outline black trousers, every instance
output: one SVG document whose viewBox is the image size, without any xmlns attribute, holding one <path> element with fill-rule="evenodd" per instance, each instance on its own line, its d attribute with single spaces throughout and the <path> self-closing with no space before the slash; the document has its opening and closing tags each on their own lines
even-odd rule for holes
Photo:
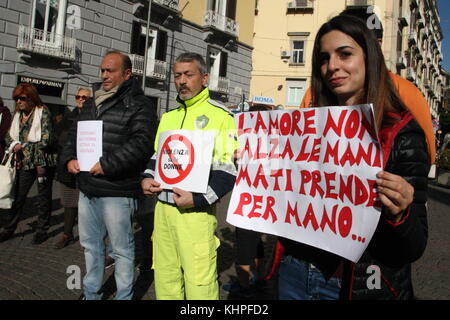
<svg viewBox="0 0 450 320">
<path fill-rule="evenodd" d="M 11 208 L 5 216 L 5 223 L 3 227 L 6 231 L 14 232 L 17 227 L 17 225 L 23 215 L 23 207 L 27 198 L 27 196 L 32 186 L 37 178 L 37 172 L 35 168 L 31 170 L 17 170 L 15 186 L 15 198 Z M 36 232 L 45 232 L 48 230 L 52 208 L 52 187 L 55 171 L 55 167 L 46 167 L 46 179 L 42 182 L 38 182 L 37 209 L 38 214 Z"/>
</svg>

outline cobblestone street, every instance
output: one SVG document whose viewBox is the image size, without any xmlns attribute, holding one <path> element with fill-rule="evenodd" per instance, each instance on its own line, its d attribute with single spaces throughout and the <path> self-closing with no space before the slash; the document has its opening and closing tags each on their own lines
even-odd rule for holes
<svg viewBox="0 0 450 320">
<path fill-rule="evenodd" d="M 0 299 L 23 300 L 76 300 L 81 296 L 82 290 L 77 288 L 70 290 L 67 285 L 68 279 L 71 274 L 67 273 L 69 266 L 78 266 L 84 275 L 84 258 L 82 249 L 78 241 L 60 250 L 54 250 L 53 245 L 62 229 L 63 223 L 62 209 L 59 203 L 59 199 L 55 196 L 53 204 L 54 209 L 51 222 L 50 237 L 46 242 L 38 246 L 31 245 L 34 216 L 33 198 L 28 198 L 26 206 L 27 216 L 21 221 L 14 237 L 8 241 L 0 244 Z M 447 273 L 450 268 L 449 246 L 450 242 L 450 234 L 447 229 L 450 224 L 450 190 L 430 184 L 429 217 L 429 242 L 424 256 L 413 265 L 413 278 L 417 299 L 450 299 L 450 280 Z M 219 281 L 221 286 L 237 276 L 234 269 L 234 228 L 226 223 L 225 219 L 227 198 L 219 205 L 218 212 L 219 226 L 216 233 L 222 241 L 218 254 Z M 155 299 L 152 271 L 140 273 L 136 267 L 136 276 L 135 299 L 144 300 Z M 104 299 L 113 299 L 114 291 L 114 284 L 113 267 L 105 272 Z M 256 297 L 259 299 L 276 299 L 274 280 L 267 287 L 265 293 Z M 140 258 L 140 251 L 141 229 L 136 225 L 135 231 L 136 241 L 136 260 Z M 266 251 L 269 256 L 275 240 L 270 236 L 266 236 Z M 228 293 L 221 289 L 220 299 L 231 299 Z"/>
</svg>

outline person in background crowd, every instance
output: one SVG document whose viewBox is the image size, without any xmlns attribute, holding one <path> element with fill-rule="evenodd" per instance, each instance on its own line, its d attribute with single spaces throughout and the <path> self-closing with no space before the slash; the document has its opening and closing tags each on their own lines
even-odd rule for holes
<svg viewBox="0 0 450 320">
<path fill-rule="evenodd" d="M 73 228 L 77 217 L 78 209 L 79 191 L 76 185 L 76 176 L 68 172 L 66 166 L 60 162 L 59 163 L 57 168 L 56 179 L 59 183 L 59 185 L 61 204 L 64 209 L 64 231 L 60 235 L 54 246 L 57 249 L 61 249 L 74 241 L 73 232 Z M 76 107 L 71 111 L 65 113 L 63 118 L 55 127 L 55 132 L 58 138 L 58 153 L 60 154 L 67 139 L 68 132 L 75 122 L 85 101 L 91 97 L 91 90 L 87 88 L 83 88 L 79 87 L 75 95 Z"/>
<path fill-rule="evenodd" d="M 161 132 L 180 129 L 193 130 L 212 130 L 216 133 L 207 193 L 194 193 L 175 187 L 171 190 L 163 190 L 158 182 L 153 179 L 155 167 L 156 153 L 152 158 L 149 169 L 144 172 L 145 177 L 141 183 L 144 194 L 151 195 L 159 194 L 156 206 L 153 237 L 153 266 L 155 274 L 155 287 L 157 299 L 190 300 L 195 299 L 216 300 L 220 297 L 217 276 L 217 251 L 220 241 L 214 234 L 217 226 L 216 211 L 216 202 L 233 188 L 236 172 L 233 156 L 237 146 L 237 135 L 233 114 L 222 105 L 209 98 L 208 75 L 203 57 L 195 53 L 187 52 L 180 55 L 176 60 L 173 67 L 175 83 L 178 93 L 177 101 L 181 106 L 163 115 L 159 125 L 154 150 L 158 150 L 158 137 Z"/>
<path fill-rule="evenodd" d="M 6 134 L 7 134 L 11 124 L 11 114 L 9 110 L 4 104 L 3 100 L 0 96 L 0 161 L 2 160 L 4 155 L 5 149 L 5 140 Z"/>
<path fill-rule="evenodd" d="M 17 171 L 16 175 L 15 196 L 13 204 L 6 217 L 7 222 L 0 232 L 0 242 L 12 237 L 22 214 L 27 195 L 34 182 L 38 179 L 37 213 L 38 217 L 36 231 L 32 241 L 35 245 L 40 244 L 48 238 L 47 230 L 50 222 L 52 198 L 52 186 L 57 160 L 57 155 L 54 151 L 54 136 L 51 115 L 47 107 L 43 104 L 35 87 L 31 84 L 21 82 L 13 91 L 12 97 L 16 103 L 16 109 L 9 132 L 6 137 L 5 142 L 9 149 L 16 153 Z"/>
<path fill-rule="evenodd" d="M 430 160 L 427 143 L 423 129 L 402 102 L 389 76 L 380 47 L 373 33 L 368 30 L 365 23 L 352 16 L 342 15 L 333 18 L 322 26 L 316 36 L 313 52 L 311 99 L 311 107 L 339 105 L 343 106 L 370 103 L 374 104 L 375 120 L 380 132 L 384 163 L 384 169 L 377 174 L 378 195 L 382 204 L 381 216 L 374 235 L 359 262 L 354 264 L 326 251 L 280 237 L 277 258 L 283 257 L 279 270 L 279 299 L 412 299 L 411 263 L 420 258 L 425 249 L 428 235 L 426 202 L 427 198 L 427 178 Z M 367 269 L 371 264 L 380 267 L 382 280 L 380 289 L 374 290 L 367 289 Z"/>
<path fill-rule="evenodd" d="M 141 174 L 150 158 L 152 146 L 154 142 L 157 120 L 156 109 L 144 94 L 137 79 L 132 76 L 132 63 L 127 55 L 118 51 L 110 51 L 103 58 L 101 64 L 101 83 L 95 84 L 93 89 L 94 97 L 87 99 L 77 119 L 78 124 L 83 121 L 102 121 L 103 128 L 102 141 L 102 156 L 89 172 L 81 172 L 77 157 L 77 129 L 74 125 L 69 132 L 67 141 L 61 154 L 61 163 L 66 164 L 69 172 L 76 175 L 80 193 L 78 209 L 79 220 L 78 221 L 80 242 L 84 249 L 87 271 L 83 281 L 84 296 L 87 300 L 102 299 L 101 287 L 103 283 L 105 256 L 105 244 L 104 239 L 107 233 L 111 244 L 115 262 L 116 300 L 131 300 L 133 295 L 135 250 L 132 218 L 137 206 L 137 199 L 142 193 L 140 186 Z"/>
</svg>

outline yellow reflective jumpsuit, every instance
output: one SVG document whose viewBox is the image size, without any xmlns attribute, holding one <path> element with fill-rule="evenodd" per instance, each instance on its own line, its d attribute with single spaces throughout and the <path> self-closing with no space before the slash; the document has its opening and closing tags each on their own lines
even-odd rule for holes
<svg viewBox="0 0 450 320">
<path fill-rule="evenodd" d="M 162 116 L 155 141 L 155 150 L 158 149 L 159 134 L 164 131 L 180 129 L 195 130 L 211 130 L 216 132 L 212 162 L 207 191 L 205 194 L 193 193 L 194 208 L 188 209 L 177 208 L 173 200 L 171 191 L 165 190 L 159 194 L 155 210 L 155 216 L 153 238 L 153 267 L 155 275 L 155 286 L 157 299 L 183 299 L 196 300 L 219 299 L 219 293 L 216 256 L 220 240 L 214 235 L 217 224 L 215 213 L 215 204 L 218 200 L 232 189 L 235 181 L 236 171 L 233 159 L 234 153 L 238 146 L 236 128 L 232 113 L 217 102 L 209 99 L 209 92 L 206 88 L 196 96 L 189 100 L 184 101 L 177 99 L 180 104 L 180 108 L 167 112 Z M 153 177 L 156 157 L 156 153 L 150 162 L 149 168 L 145 171 L 144 176 Z"/>
</svg>

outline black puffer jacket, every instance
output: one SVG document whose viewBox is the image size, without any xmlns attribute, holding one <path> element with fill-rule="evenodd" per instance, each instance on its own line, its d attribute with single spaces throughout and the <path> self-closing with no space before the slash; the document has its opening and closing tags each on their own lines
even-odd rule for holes
<svg viewBox="0 0 450 320">
<path fill-rule="evenodd" d="M 429 168 L 428 164 L 427 147 L 424 133 L 415 120 L 411 119 L 411 115 L 407 114 L 398 124 L 393 127 L 381 131 L 384 155 L 389 154 L 389 158 L 385 167 L 385 171 L 402 176 L 415 188 L 414 199 L 407 212 L 400 222 L 396 226 L 389 222 L 382 214 L 376 231 L 367 249 L 357 264 L 346 263 L 343 283 L 348 286 L 343 288 L 344 298 L 355 299 L 410 299 L 414 297 L 411 279 L 411 263 L 419 259 L 422 255 L 426 246 L 428 235 L 427 212 L 425 204 L 427 200 L 427 176 Z M 375 277 L 379 274 L 372 268 L 368 267 L 372 265 L 379 268 L 381 278 L 378 285 Z"/>
<path fill-rule="evenodd" d="M 123 83 L 114 96 L 104 101 L 98 113 L 93 98 L 88 99 L 83 106 L 77 121 L 97 120 L 103 120 L 103 155 L 99 160 L 105 176 L 94 176 L 87 172 L 82 172 L 78 175 L 78 186 L 81 191 L 88 196 L 101 197 L 137 197 L 141 194 L 140 181 L 140 174 L 144 169 L 152 154 L 157 125 L 156 108 L 144 95 L 136 78 L 132 78 Z M 77 127 L 75 124 L 71 129 L 61 155 L 61 162 L 66 164 L 71 160 L 76 158 L 76 135 Z M 95 92 L 100 88 L 100 84 L 95 84 L 92 92 Z"/>
</svg>

